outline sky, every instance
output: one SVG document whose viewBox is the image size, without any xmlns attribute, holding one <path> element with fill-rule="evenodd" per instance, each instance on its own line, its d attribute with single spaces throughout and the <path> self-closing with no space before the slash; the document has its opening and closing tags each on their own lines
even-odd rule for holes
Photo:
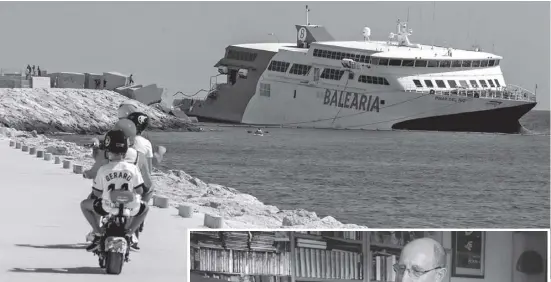
<svg viewBox="0 0 551 282">
<path fill-rule="evenodd" d="M 410 39 L 413 43 L 445 45 L 465 49 L 477 44 L 484 50 L 504 57 L 500 64 L 507 83 L 518 85 L 533 91 L 537 83 L 538 110 L 550 110 L 550 2 L 452 2 L 430 1 L 384 2 L 374 1 L 352 2 L 290 2 L 0 2 L 0 25 L 2 29 L 0 48 L 0 69 L 23 70 L 27 64 L 38 65 L 49 72 L 100 72 L 115 71 L 133 75 L 135 82 L 141 84 L 154 83 L 172 93 L 179 91 L 190 94 L 209 87 L 210 76 L 217 74 L 214 64 L 224 56 L 225 48 L 230 44 L 265 42 L 296 42 L 295 24 L 305 24 L 305 4 L 310 5 L 310 23 L 325 26 L 336 40 L 363 40 L 362 31 L 365 26 L 371 27 L 371 40 L 387 40 L 389 32 L 394 32 L 396 19 L 407 20 L 409 11 L 409 28 L 414 29 Z"/>
</svg>

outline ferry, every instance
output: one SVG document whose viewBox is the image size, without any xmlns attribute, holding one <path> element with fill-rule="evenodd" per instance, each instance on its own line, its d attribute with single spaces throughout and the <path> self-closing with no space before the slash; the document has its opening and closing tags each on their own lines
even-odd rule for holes
<svg viewBox="0 0 551 282">
<path fill-rule="evenodd" d="M 387 40 L 379 41 L 371 40 L 371 30 L 368 26 L 363 29 L 363 41 L 336 41 L 324 26 L 308 24 L 296 25 L 296 43 L 260 43 L 231 45 L 226 48 L 224 57 L 215 64 L 219 74 L 211 77 L 211 85 L 205 99 L 184 99 L 179 107 L 189 116 L 197 117 L 199 121 L 232 123 L 259 126 L 379 130 L 415 130 L 517 133 L 521 131 L 520 118 L 536 106 L 536 94 L 521 87 L 506 82 L 500 67 L 501 56 L 476 49 L 465 50 L 439 46 L 417 44 L 410 41 L 412 30 L 408 29 L 407 22 L 397 21 L 396 32 L 390 32 Z"/>
</svg>

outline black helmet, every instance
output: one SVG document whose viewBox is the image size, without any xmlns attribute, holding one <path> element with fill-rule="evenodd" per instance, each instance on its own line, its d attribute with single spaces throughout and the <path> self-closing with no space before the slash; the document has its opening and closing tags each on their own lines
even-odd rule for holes
<svg viewBox="0 0 551 282">
<path fill-rule="evenodd" d="M 141 112 L 134 112 L 130 114 L 129 114 L 127 118 L 133 122 L 135 124 L 136 128 L 137 134 L 141 134 L 147 127 L 149 124 L 149 117 L 145 114 Z"/>
<path fill-rule="evenodd" d="M 122 130 L 112 130 L 108 132 L 107 133 L 104 140 L 105 151 L 110 152 L 118 154 L 125 154 L 127 151 L 129 146 L 128 145 L 128 138 L 124 133 Z"/>
</svg>

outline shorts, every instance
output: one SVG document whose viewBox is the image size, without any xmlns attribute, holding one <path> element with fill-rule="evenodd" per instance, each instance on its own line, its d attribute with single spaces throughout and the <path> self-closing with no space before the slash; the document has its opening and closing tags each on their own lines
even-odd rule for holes
<svg viewBox="0 0 551 282">
<path fill-rule="evenodd" d="M 101 216 L 105 216 L 109 214 L 106 210 L 107 207 L 104 208 L 103 199 L 99 198 L 94 200 L 93 206 L 94 212 Z M 131 217 L 142 215 L 145 210 L 147 206 L 146 204 L 141 201 L 140 202 L 139 207 L 130 210 L 130 216 L 133 216 Z"/>
</svg>

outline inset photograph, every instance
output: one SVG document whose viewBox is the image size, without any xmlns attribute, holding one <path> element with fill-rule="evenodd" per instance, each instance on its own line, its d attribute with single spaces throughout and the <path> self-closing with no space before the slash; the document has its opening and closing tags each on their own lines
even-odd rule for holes
<svg viewBox="0 0 551 282">
<path fill-rule="evenodd" d="M 399 281 L 464 282 L 546 282 L 548 275 L 548 231 L 489 231 L 473 230 L 451 231 L 254 231 L 190 231 L 189 266 L 191 282 L 218 282 L 223 281 L 246 282 L 270 282 L 379 281 L 384 282 Z"/>
</svg>

